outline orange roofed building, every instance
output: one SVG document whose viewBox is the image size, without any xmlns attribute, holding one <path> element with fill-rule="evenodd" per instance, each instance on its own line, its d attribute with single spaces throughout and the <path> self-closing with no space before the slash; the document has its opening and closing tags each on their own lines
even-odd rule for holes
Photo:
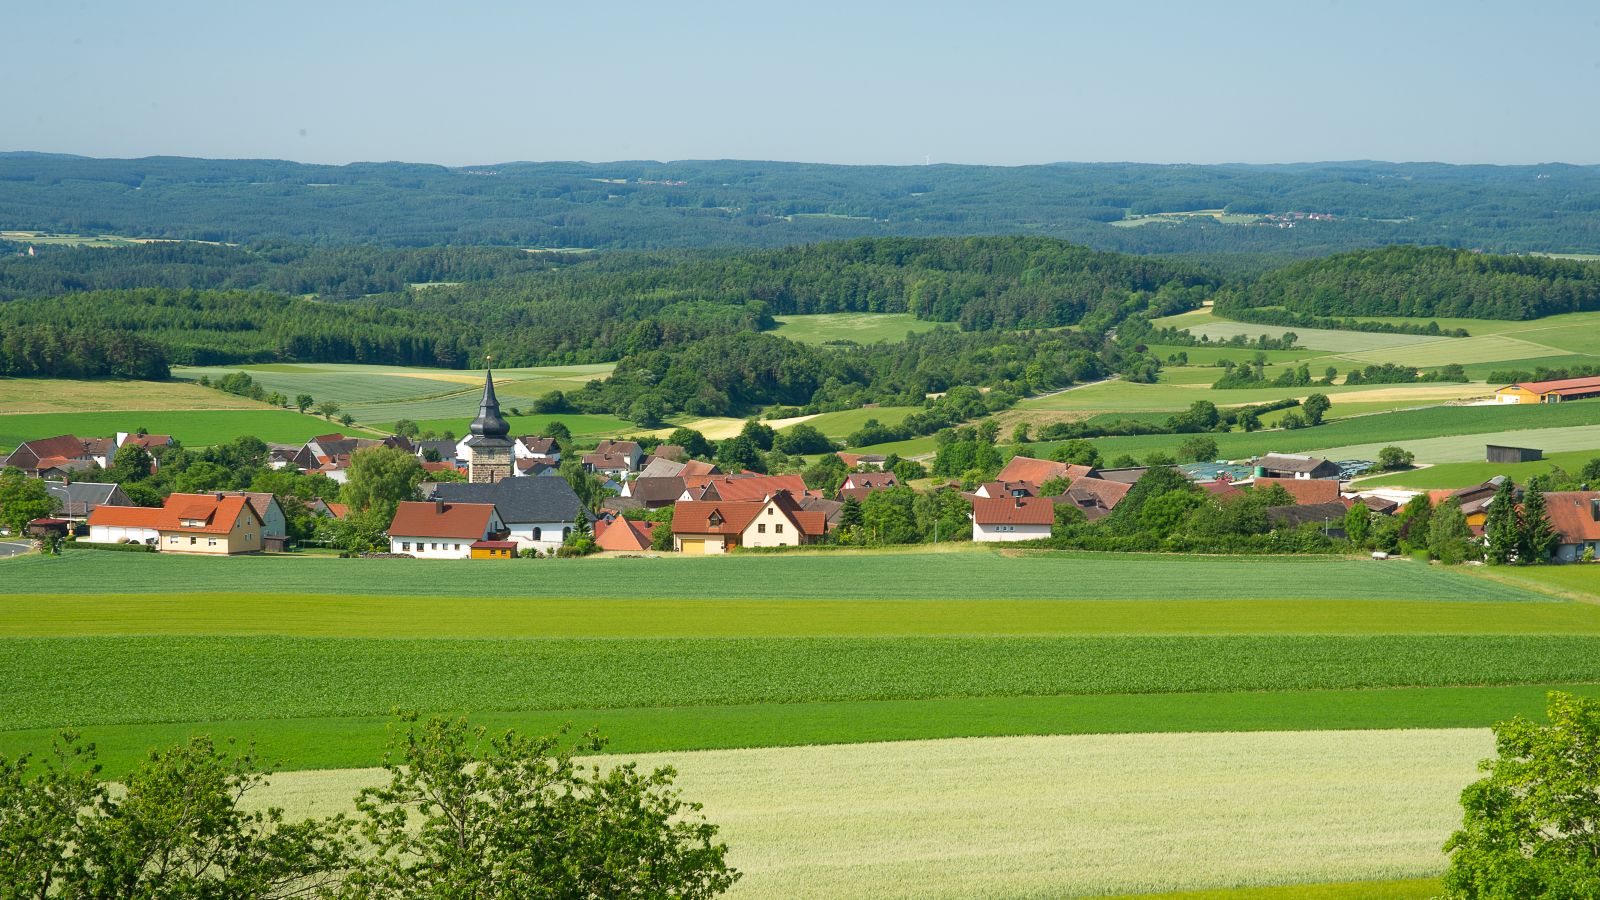
<svg viewBox="0 0 1600 900">
<path fill-rule="evenodd" d="M 264 523 L 246 496 L 213 494 L 173 494 L 158 508 L 99 506 L 89 516 L 90 541 L 104 543 L 154 543 L 161 552 L 206 555 L 231 555 L 260 552 L 264 547 Z"/>
<path fill-rule="evenodd" d="M 651 547 L 654 529 L 658 523 L 647 521 L 634 521 L 619 517 L 611 521 L 601 520 L 594 524 L 594 536 L 597 544 L 602 550 L 632 552 L 648 551 Z"/>
<path fill-rule="evenodd" d="M 804 510 L 789 491 L 778 491 L 759 500 L 727 500 L 681 501 L 675 505 L 672 525 L 675 550 L 687 554 L 721 554 L 734 547 L 772 547 L 805 545 L 820 539 L 826 530 L 826 514 L 821 511 Z"/>
<path fill-rule="evenodd" d="M 1600 376 L 1585 377 L 1520 383 L 1502 387 L 1496 390 L 1496 401 L 1502 404 L 1552 403 L 1596 397 L 1600 397 Z"/>
</svg>

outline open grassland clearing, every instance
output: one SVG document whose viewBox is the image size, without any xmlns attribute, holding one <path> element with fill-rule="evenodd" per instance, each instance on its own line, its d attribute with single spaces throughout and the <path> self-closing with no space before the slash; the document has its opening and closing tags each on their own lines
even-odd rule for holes
<svg viewBox="0 0 1600 900">
<path fill-rule="evenodd" d="M 172 435 L 187 446 L 194 447 L 223 443 L 248 434 L 270 442 L 300 443 L 315 435 L 341 430 L 356 436 L 373 436 L 377 434 L 358 428 L 342 428 L 336 423 L 290 410 L 260 408 L 244 410 L 144 410 L 0 415 L 0 448 L 13 447 L 23 441 L 62 434 L 74 434 L 82 437 L 111 436 L 120 431 L 131 432 L 143 428 L 152 433 Z"/>
<path fill-rule="evenodd" d="M 876 407 L 823 413 L 806 418 L 805 422 L 829 437 L 839 440 L 860 429 L 868 420 L 873 419 L 884 425 L 897 425 L 914 412 L 922 411 L 919 407 L 894 407 Z"/>
<path fill-rule="evenodd" d="M 1209 692 L 1600 683 L 1600 637 L 1585 635 L 1255 635 L 1205 636 L 1124 636 L 968 637 L 414 639 L 251 637 L 151 637 L 7 638 L 0 662 L 0 725 L 10 728 L 383 715 L 394 709 L 544 710 L 1087 694 L 1171 694 Z"/>
<path fill-rule="evenodd" d="M 1521 484 L 1534 475 L 1550 471 L 1556 465 L 1571 473 L 1577 471 L 1590 460 L 1600 456 L 1600 449 L 1593 449 L 1546 454 L 1543 460 L 1523 463 L 1490 463 L 1482 461 L 1438 464 L 1361 479 L 1354 484 L 1359 489 L 1378 487 L 1397 487 L 1424 490 L 1463 487 L 1482 483 L 1497 475 L 1504 475 Z"/>
<path fill-rule="evenodd" d="M 177 410 L 270 409 L 266 404 L 179 381 L 38 379 L 0 377 L 0 415 L 31 413 L 51 413 L 140 410 Z"/>
<path fill-rule="evenodd" d="M 673 765 L 685 796 L 701 802 L 731 848 L 729 862 L 746 873 L 729 897 L 908 897 L 1039 896 L 1433 876 L 1444 867 L 1440 846 L 1459 821 L 1458 793 L 1476 777 L 1475 764 L 1494 748 L 1487 729 L 1457 730 L 1025 737 L 680 753 L 631 757 L 643 767 Z M 355 792 L 384 778 L 373 769 L 278 774 L 253 802 L 284 807 L 293 816 L 346 811 Z"/>
<path fill-rule="evenodd" d="M 829 551 L 713 557 L 622 558 L 474 564 L 451 560 L 382 560 L 257 556 L 217 559 L 175 555 L 78 552 L 59 557 L 30 556 L 0 561 L 0 581 L 5 595 L 172 595 L 217 593 L 219 587 L 269 586 L 272 594 L 291 596 L 363 595 L 380 596 L 684 600 L 1172 600 L 1456 600 L 1515 601 L 1545 598 L 1535 593 L 1488 582 L 1457 570 L 1399 561 L 1383 565 L 1364 558 L 1269 556 L 1263 557 L 1043 552 L 1014 554 L 966 544 L 886 553 Z M 0 606 L 0 622 L 11 619 Z"/>
<path fill-rule="evenodd" d="M 851 341 L 862 344 L 878 342 L 899 342 L 910 334 L 932 330 L 944 323 L 919 319 L 909 313 L 828 313 L 820 314 L 774 316 L 779 324 L 775 332 L 778 336 L 804 343 L 819 344 L 840 341 Z"/>
<path fill-rule="evenodd" d="M 1564 355 L 1567 351 L 1525 339 L 1520 335 L 1502 333 L 1460 338 L 1431 338 L 1405 346 L 1401 354 L 1390 348 L 1340 354 L 1338 358 L 1365 364 L 1399 363 L 1420 367 L 1440 366 L 1454 363 L 1487 362 L 1559 356 Z"/>
<path fill-rule="evenodd" d="M 281 364 L 250 366 L 226 366 L 175 368 L 174 377 L 193 379 L 206 376 L 214 380 L 235 371 L 245 371 L 268 391 L 276 391 L 289 398 L 307 393 L 319 401 L 335 401 L 359 422 L 388 425 L 402 418 L 415 421 L 462 418 L 469 422 L 481 391 L 484 375 L 482 371 L 351 364 Z M 590 380 L 609 376 L 611 364 L 495 370 L 496 392 L 507 409 L 557 390 L 578 391 Z"/>
<path fill-rule="evenodd" d="M 1390 350 L 1441 339 L 1433 336 L 1363 332 L 1268 325 L 1239 322 L 1217 316 L 1209 308 L 1153 320 L 1157 326 L 1187 329 L 1196 337 L 1207 336 L 1213 341 L 1225 340 L 1237 336 L 1253 339 L 1263 334 L 1276 338 L 1287 332 L 1296 333 L 1300 347 L 1334 353 L 1349 353 L 1373 350 Z M 1248 359 L 1254 351 L 1248 348 L 1237 348 Z"/>
</svg>

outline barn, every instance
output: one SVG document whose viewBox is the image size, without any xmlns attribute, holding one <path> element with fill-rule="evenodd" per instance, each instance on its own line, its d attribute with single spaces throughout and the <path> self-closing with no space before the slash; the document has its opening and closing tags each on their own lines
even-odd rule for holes
<svg viewBox="0 0 1600 900">
<path fill-rule="evenodd" d="M 1486 445 L 1486 461 L 1492 463 L 1517 463 L 1542 460 L 1542 450 L 1538 449 L 1496 445 Z"/>
</svg>

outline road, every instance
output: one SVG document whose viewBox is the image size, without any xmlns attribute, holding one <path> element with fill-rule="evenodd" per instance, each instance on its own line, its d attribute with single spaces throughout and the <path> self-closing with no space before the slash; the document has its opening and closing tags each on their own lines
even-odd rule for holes
<svg viewBox="0 0 1600 900">
<path fill-rule="evenodd" d="M 31 549 L 32 545 L 31 541 L 20 541 L 0 540 L 0 558 L 12 556 L 27 552 Z"/>
</svg>

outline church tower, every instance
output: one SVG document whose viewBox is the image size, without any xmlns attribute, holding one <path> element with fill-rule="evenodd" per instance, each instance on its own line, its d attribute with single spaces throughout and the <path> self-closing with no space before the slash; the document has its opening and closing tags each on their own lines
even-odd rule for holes
<svg viewBox="0 0 1600 900">
<path fill-rule="evenodd" d="M 468 480 L 472 483 L 494 483 L 513 474 L 513 443 L 508 437 L 510 426 L 501 415 L 492 380 L 492 371 L 486 370 L 486 378 L 478 416 L 470 425 L 470 436 L 466 442 L 468 449 Z"/>
</svg>

